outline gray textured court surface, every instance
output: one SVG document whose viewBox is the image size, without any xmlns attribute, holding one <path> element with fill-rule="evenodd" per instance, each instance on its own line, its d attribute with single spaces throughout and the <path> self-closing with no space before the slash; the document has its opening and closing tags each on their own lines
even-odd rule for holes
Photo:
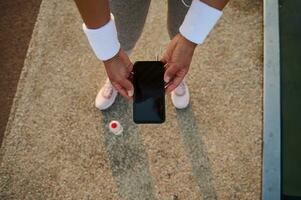
<svg viewBox="0 0 301 200">
<path fill-rule="evenodd" d="M 131 104 L 120 97 L 112 108 L 105 112 L 101 112 L 94 108 L 94 98 L 105 79 L 105 72 L 103 66 L 93 55 L 81 30 L 81 20 L 73 1 L 48 0 L 42 2 L 37 22 L 34 31 L 8 124 L 1 153 L 0 184 L 0 199 L 140 199 L 260 199 L 261 182 L 262 126 L 262 1 L 232 0 L 225 10 L 223 17 L 203 45 L 198 47 L 187 79 L 191 93 L 191 105 L 187 110 L 178 111 L 173 108 L 168 97 L 167 102 L 167 122 L 162 125 L 136 125 L 132 122 Z M 167 6 L 165 1 L 153 0 L 143 34 L 135 49 L 132 60 L 153 60 L 157 52 L 167 44 L 166 13 Z M 111 119 L 117 119 L 125 126 L 124 136 L 116 137 L 108 132 L 107 125 Z"/>
</svg>

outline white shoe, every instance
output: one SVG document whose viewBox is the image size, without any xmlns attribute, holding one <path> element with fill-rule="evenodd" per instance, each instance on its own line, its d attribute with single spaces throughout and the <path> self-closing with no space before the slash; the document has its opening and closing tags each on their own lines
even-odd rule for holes
<svg viewBox="0 0 301 200">
<path fill-rule="evenodd" d="M 98 109 L 103 110 L 104 110 L 110 107 L 114 102 L 118 94 L 117 90 L 113 87 L 109 79 L 107 78 L 106 82 L 100 90 L 95 100 L 95 105 Z"/>
<path fill-rule="evenodd" d="M 183 109 L 187 107 L 189 103 L 190 98 L 189 93 L 188 87 L 186 83 L 183 80 L 176 89 L 171 92 L 171 99 L 174 106 L 178 109 Z"/>
</svg>

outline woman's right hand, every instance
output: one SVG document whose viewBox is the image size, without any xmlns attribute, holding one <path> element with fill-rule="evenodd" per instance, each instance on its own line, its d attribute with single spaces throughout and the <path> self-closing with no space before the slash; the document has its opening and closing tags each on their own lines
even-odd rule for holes
<svg viewBox="0 0 301 200">
<path fill-rule="evenodd" d="M 118 53 L 112 58 L 108 60 L 104 61 L 105 68 L 108 76 L 113 86 L 120 94 L 129 100 L 132 99 L 133 93 L 134 95 L 134 88 L 132 83 L 130 80 L 131 73 L 132 71 L 133 65 L 128 56 L 125 52 L 124 50 L 120 49 Z"/>
</svg>

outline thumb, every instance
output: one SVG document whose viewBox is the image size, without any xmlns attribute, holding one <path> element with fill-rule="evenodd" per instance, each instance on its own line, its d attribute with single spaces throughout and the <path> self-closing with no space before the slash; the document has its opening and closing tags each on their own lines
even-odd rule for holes
<svg viewBox="0 0 301 200">
<path fill-rule="evenodd" d="M 165 64 L 168 62 L 168 58 L 167 60 L 166 56 L 164 56 L 159 60 Z"/>
<path fill-rule="evenodd" d="M 166 69 L 164 75 L 164 81 L 167 83 L 171 81 L 173 79 L 177 72 L 177 66 L 173 64 L 167 64 Z"/>
<path fill-rule="evenodd" d="M 133 84 L 127 79 L 125 79 L 121 81 L 120 84 L 126 91 L 128 96 L 131 97 L 132 97 L 134 93 L 134 89 Z"/>
</svg>

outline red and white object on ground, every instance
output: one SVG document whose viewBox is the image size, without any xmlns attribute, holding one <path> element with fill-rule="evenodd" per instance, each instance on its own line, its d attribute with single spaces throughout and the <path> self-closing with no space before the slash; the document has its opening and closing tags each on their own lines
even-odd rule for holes
<svg viewBox="0 0 301 200">
<path fill-rule="evenodd" d="M 123 128 L 119 122 L 115 120 L 111 121 L 109 124 L 109 128 L 112 133 L 116 135 L 121 135 L 123 131 Z"/>
</svg>

